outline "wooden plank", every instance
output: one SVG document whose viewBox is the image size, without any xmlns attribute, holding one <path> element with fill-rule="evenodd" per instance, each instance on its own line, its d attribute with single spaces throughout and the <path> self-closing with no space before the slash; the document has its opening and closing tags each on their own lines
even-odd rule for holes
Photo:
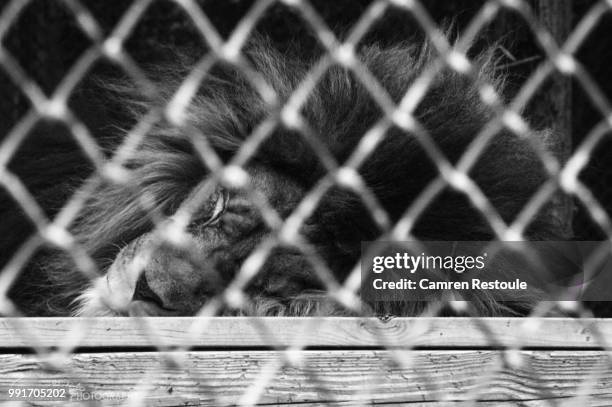
<svg viewBox="0 0 612 407">
<path fill-rule="evenodd" d="M 449 347 L 480 348 L 514 347 L 541 348 L 601 348 L 603 338 L 612 338 L 612 320 L 598 319 L 544 318 L 539 319 L 507 318 L 397 318 L 384 322 L 375 318 L 286 318 L 282 317 L 260 318 L 236 317 L 206 318 L 167 318 L 0 318 L 0 353 L 7 348 L 62 346 L 103 347 L 128 347 L 175 346 L 230 348 L 287 346 L 296 345 L 315 347 L 372 347 L 383 346 L 416 347 L 436 349 Z"/>
<path fill-rule="evenodd" d="M 394 362 L 394 354 L 388 351 L 318 351 L 293 353 L 290 359 L 299 362 L 293 366 L 278 364 L 281 351 L 203 351 L 162 354 L 153 352 L 72 354 L 52 371 L 34 355 L 0 355 L 0 390 L 0 400 L 7 400 L 6 387 L 15 385 L 64 386 L 80 401 L 87 394 L 105 398 L 111 404 L 123 402 L 136 389 L 147 389 L 145 405 L 204 405 L 217 406 L 235 404 L 257 394 L 257 402 L 278 405 L 305 403 L 348 406 L 371 400 L 382 403 L 414 403 L 444 405 L 476 398 L 487 405 L 520 404 L 536 406 L 567 402 L 571 405 L 610 405 L 612 401 L 612 369 L 602 351 L 522 351 L 506 359 L 516 360 L 511 367 L 503 361 L 503 351 L 410 351 L 399 355 L 406 365 L 399 365 Z M 179 360 L 178 364 L 168 363 L 170 356 Z M 577 401 L 570 398 L 580 395 L 586 397 Z"/>
</svg>

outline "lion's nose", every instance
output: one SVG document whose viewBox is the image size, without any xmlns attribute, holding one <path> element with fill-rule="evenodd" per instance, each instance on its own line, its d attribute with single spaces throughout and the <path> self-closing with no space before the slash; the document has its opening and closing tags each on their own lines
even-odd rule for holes
<svg viewBox="0 0 612 407">
<path fill-rule="evenodd" d="M 196 259 L 180 250 L 172 248 L 162 247 L 155 251 L 138 278 L 129 310 L 130 315 L 150 316 L 181 315 L 193 315 L 197 313 L 210 297 L 219 291 L 220 282 L 217 273 L 207 267 L 202 259 Z"/>
</svg>

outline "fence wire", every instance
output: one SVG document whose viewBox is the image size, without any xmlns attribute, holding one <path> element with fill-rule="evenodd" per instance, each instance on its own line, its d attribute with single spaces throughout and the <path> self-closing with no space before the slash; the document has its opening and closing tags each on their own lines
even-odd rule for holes
<svg viewBox="0 0 612 407">
<path fill-rule="evenodd" d="M 102 182 L 128 184 L 131 172 L 123 165 L 136 155 L 140 144 L 157 122 L 164 119 L 189 136 L 197 153 L 211 173 L 181 205 L 171 220 L 158 213 L 152 216 L 159 245 L 166 243 L 180 246 L 186 242 L 187 228 L 198 206 L 202 205 L 218 185 L 245 190 L 272 233 L 250 253 L 223 294 L 206 304 L 198 316 L 215 316 L 224 305 L 239 309 L 250 301 L 244 291 L 277 246 L 291 246 L 302 253 L 325 285 L 326 295 L 359 315 L 363 309 L 358 293 L 361 279 L 359 263 L 344 282 L 338 282 L 309 242 L 299 232 L 326 192 L 335 186 L 351 189 L 360 197 L 383 232 L 380 241 L 414 240 L 413 226 L 430 203 L 448 186 L 464 194 L 483 215 L 499 240 L 522 240 L 529 222 L 559 189 L 582 203 L 595 222 L 612 242 L 612 222 L 604 207 L 579 178 L 599 142 L 612 130 L 612 108 L 610 102 L 574 54 L 612 6 L 611 0 L 596 2 L 581 19 L 564 43 L 559 44 L 538 20 L 528 3 L 522 0 L 488 0 L 456 41 L 452 45 L 418 0 L 377 0 L 371 4 L 341 42 L 307 0 L 257 0 L 225 41 L 195 0 L 173 0 L 185 11 L 209 48 L 164 107 L 149 110 L 127 133 L 112 157 L 107 157 L 88 128 L 67 104 L 77 85 L 97 62 L 104 59 L 123 69 L 144 95 L 156 95 L 160 91 L 123 47 L 153 0 L 134 0 L 108 36 L 92 14 L 79 0 L 66 0 L 62 2 L 91 42 L 49 97 L 27 73 L 2 42 L 31 0 L 14 0 L 5 5 L 0 16 L 0 68 L 23 93 L 32 106 L 5 136 L 0 147 L 0 183 L 37 228 L 0 272 L 0 314 L 19 316 L 20 312 L 7 296 L 10 288 L 35 252 L 48 243 L 67 252 L 88 279 L 98 277 L 95 262 L 68 231 L 90 196 Z M 438 73 L 445 68 L 474 79 L 474 65 L 466 53 L 481 31 L 503 10 L 514 13 L 526 22 L 546 57 L 532 73 L 512 101 L 506 105 L 490 83 L 477 83 L 483 102 L 496 112 L 495 117 L 477 136 L 455 165 L 447 161 L 414 113 Z M 241 71 L 267 104 L 278 108 L 257 125 L 230 162 L 224 163 L 197 128 L 188 126 L 186 111 L 213 64 L 223 61 Z M 9 163 L 37 123 L 49 119 L 63 123 L 96 170 L 51 220 L 18 176 L 9 169 Z M 324 146 L 317 144 L 312 128 L 300 111 L 315 85 L 333 64 L 347 68 L 370 93 L 383 115 L 364 135 L 346 162 L 338 163 Z M 259 20 L 276 3 L 294 10 L 313 31 L 325 51 L 282 107 L 274 89 L 255 71 L 242 51 Z M 244 166 L 279 124 L 298 131 L 312 147 L 328 172 L 307 194 L 285 221 L 253 187 Z M 411 14 L 436 50 L 436 59 L 410 86 L 397 105 L 360 60 L 356 50 L 365 33 L 390 10 Z M 494 135 L 504 128 L 531 142 L 549 177 L 511 224 L 507 224 L 468 174 Z M 433 159 L 439 173 L 395 224 L 359 174 L 359 168 L 383 140 L 388 129 L 395 126 L 414 134 L 426 153 Z M 574 78 L 603 118 L 590 132 L 564 164 L 548 152 L 532 135 L 532 129 L 521 113 L 539 88 L 555 72 Z M 300 351 L 305 348 L 298 335 L 293 346 L 278 349 L 278 357 L 268 363 L 240 400 L 240 405 L 254 405 L 282 368 L 288 366 L 303 368 L 306 375 L 330 401 L 334 397 Z M 390 351 L 395 364 L 403 368 L 413 367 L 409 343 L 393 344 L 381 335 L 379 343 Z M 70 356 L 79 343 L 64 343 L 54 352 L 32 343 L 34 349 L 52 363 Z M 470 306 L 460 301 L 442 300 L 427 309 L 427 316 L 436 316 L 446 305 L 463 312 Z M 146 398 L 150 379 L 160 372 L 150 371 L 132 395 L 129 402 L 137 404 Z M 508 349 L 501 356 L 505 364 L 521 364 L 518 342 L 515 349 Z M 365 402 L 375 397 L 378 383 L 369 383 L 355 399 Z M 206 333 L 206 319 L 196 319 L 189 334 L 194 338 Z M 544 316 L 552 305 L 544 302 L 533 311 L 532 316 Z M 478 400 L 485 384 L 465 395 L 467 400 Z M 580 315 L 588 315 L 580 303 L 564 303 Z M 163 350 L 165 345 L 150 328 L 151 341 Z M 603 335 L 593 332 L 605 350 L 610 349 Z M 77 325 L 73 336 L 78 339 L 86 327 Z M 145 195 L 141 205 L 151 211 L 152 204 Z M 182 360 L 175 355 L 170 362 L 181 367 Z M 256 324 L 263 334 L 268 332 L 264 322 Z M 610 251 L 608 240 L 602 243 L 601 251 Z M 135 318 L 136 323 L 147 327 L 146 319 Z M 152 246 L 144 256 L 151 255 L 158 246 Z M 596 376 L 585 379 L 586 389 Z M 483 373 L 481 378 L 492 377 L 493 371 Z M 143 262 L 134 262 L 133 267 L 142 267 Z M 306 321 L 304 333 L 311 328 Z M 28 339 L 28 332 L 18 332 Z"/>
</svg>

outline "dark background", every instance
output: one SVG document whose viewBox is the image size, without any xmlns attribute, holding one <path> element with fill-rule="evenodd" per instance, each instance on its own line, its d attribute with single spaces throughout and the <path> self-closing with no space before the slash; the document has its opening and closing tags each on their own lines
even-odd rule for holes
<svg viewBox="0 0 612 407">
<path fill-rule="evenodd" d="M 91 44 L 77 26 L 73 15 L 58 1 L 37 0 L 32 2 L 12 25 L 3 43 L 25 70 L 47 93 L 51 93 L 81 53 Z M 184 11 L 172 2 L 159 0 L 150 7 L 127 42 L 126 49 L 137 62 L 145 64 L 156 60 L 166 47 L 205 47 L 201 37 Z M 504 11 L 483 32 L 477 47 L 497 43 L 503 51 L 499 61 L 509 78 L 508 97 L 512 96 L 542 59 L 542 52 L 534 41 L 533 35 L 521 18 L 508 11 Z M 65 159 L 74 162 L 74 168 L 90 171 L 89 165 L 80 155 L 76 146 L 71 156 L 59 156 L 53 152 L 65 151 L 61 146 L 74 143 L 63 126 L 46 124 L 38 126 L 36 139 L 29 137 L 10 163 L 10 168 L 20 177 L 35 196 L 38 189 L 49 187 L 36 182 L 37 163 L 28 162 L 31 151 L 44 149 L 49 160 Z M 121 71 L 108 62 L 100 61 L 78 87 L 70 101 L 71 106 L 98 138 L 113 130 L 108 125 L 121 118 L 121 107 L 96 102 L 98 98 L 90 79 L 120 75 Z M 612 95 L 612 13 L 608 13 L 582 45 L 577 56 L 606 95 Z M 285 49 L 299 44 L 305 50 L 316 50 L 319 46 L 307 24 L 295 13 L 283 5 L 274 5 L 257 24 L 257 30 L 271 37 L 278 48 Z M 612 166 L 608 164 L 612 156 L 612 144 L 608 137 L 600 144 L 581 178 L 608 212 L 612 215 Z M 423 35 L 422 30 L 408 14 L 392 8 L 370 31 L 364 41 L 390 44 Z M 423 0 L 423 4 L 437 23 L 450 25 L 460 32 L 485 2 L 470 0 Z M 366 0 L 311 0 L 312 4 L 340 37 L 358 18 L 370 2 Z M 0 141 L 28 110 L 29 104 L 21 92 L 0 68 Z M 227 36 L 254 1 L 205 0 L 199 2 L 222 36 Z M 573 82 L 571 142 L 575 147 L 602 117 L 593 107 L 587 95 Z M 83 1 L 108 34 L 131 3 L 126 0 Z M 599 240 L 606 236 L 591 220 L 586 210 L 578 204 L 574 214 L 573 226 L 575 238 L 579 240 Z M 572 28 L 580 20 L 595 1 L 575 0 L 572 4 Z M 67 199 L 59 189 L 58 194 L 42 204 L 51 216 Z M 22 223 L 13 237 L 26 237 L 31 231 Z M 538 127 L 538 117 L 530 117 L 534 126 Z M 0 0 L 1 7 L 8 3 Z M 48 163 L 40 167 L 49 168 Z M 10 201 L 0 200 L 8 205 Z"/>
</svg>

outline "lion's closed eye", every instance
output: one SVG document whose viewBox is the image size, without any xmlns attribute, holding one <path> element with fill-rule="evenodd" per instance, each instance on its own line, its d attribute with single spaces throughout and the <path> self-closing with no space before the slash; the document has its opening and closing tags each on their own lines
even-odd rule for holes
<svg viewBox="0 0 612 407">
<path fill-rule="evenodd" d="M 229 194 L 226 190 L 222 190 L 217 195 L 217 199 L 216 199 L 212 213 L 210 217 L 206 223 L 208 225 L 216 223 L 225 211 L 229 202 Z"/>
<path fill-rule="evenodd" d="M 230 198 L 228 190 L 221 189 L 214 193 L 212 198 L 204 208 L 195 213 L 192 219 L 191 224 L 197 228 L 201 228 L 213 225 L 217 223 L 226 210 L 228 206 Z"/>
</svg>

